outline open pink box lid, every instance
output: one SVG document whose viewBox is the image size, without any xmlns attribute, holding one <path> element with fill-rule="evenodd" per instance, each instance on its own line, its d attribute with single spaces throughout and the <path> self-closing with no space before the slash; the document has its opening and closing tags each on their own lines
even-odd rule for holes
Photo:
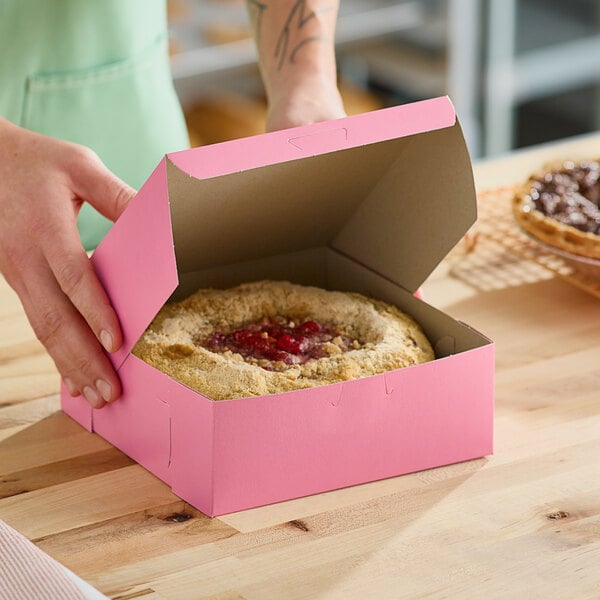
<svg viewBox="0 0 600 600">
<path fill-rule="evenodd" d="M 109 356 L 118 369 L 145 329 L 177 287 L 180 273 L 322 246 L 331 247 L 409 291 L 415 291 L 476 219 L 476 201 L 468 153 L 450 99 L 439 98 L 311 125 L 169 154 L 164 158 L 92 256 L 93 264 L 120 318 L 125 341 L 120 351 Z M 402 204 L 402 210 L 389 210 L 390 204 Z M 427 132 L 441 132 L 436 137 L 427 136 Z"/>
</svg>

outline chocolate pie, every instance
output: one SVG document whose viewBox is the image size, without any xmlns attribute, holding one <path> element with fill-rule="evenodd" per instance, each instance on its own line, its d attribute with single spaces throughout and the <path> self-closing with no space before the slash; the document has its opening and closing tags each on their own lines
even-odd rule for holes
<svg viewBox="0 0 600 600">
<path fill-rule="evenodd" d="M 219 400 L 269 394 L 317 386 L 364 377 L 432 360 L 434 353 L 424 333 L 414 320 L 392 305 L 354 293 L 338 292 L 284 282 L 263 281 L 244 284 L 226 290 L 202 289 L 186 299 L 163 307 L 134 348 L 133 354 L 180 382 L 215 400 Z"/>
<path fill-rule="evenodd" d="M 564 251 L 589 258 L 600 259 L 600 162 L 593 160 L 576 163 L 570 162 L 547 166 L 542 171 L 531 176 L 527 182 L 516 194 L 513 203 L 513 212 L 518 223 L 526 232 L 541 241 Z"/>
</svg>

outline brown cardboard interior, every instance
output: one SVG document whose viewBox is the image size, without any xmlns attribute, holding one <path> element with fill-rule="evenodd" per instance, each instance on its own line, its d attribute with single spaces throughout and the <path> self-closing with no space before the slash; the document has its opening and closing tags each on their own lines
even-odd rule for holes
<svg viewBox="0 0 600 600">
<path fill-rule="evenodd" d="M 327 253 L 328 289 L 357 292 L 393 304 L 411 316 L 420 324 L 435 350 L 436 357 L 440 358 L 487 345 L 492 342 L 486 337 L 470 327 L 454 319 L 423 301 L 391 281 L 336 252 L 332 251 Z"/>
<path fill-rule="evenodd" d="M 413 317 L 421 325 L 439 358 L 487 345 L 490 341 L 481 334 L 416 298 L 406 290 L 331 248 L 320 248 L 304 251 L 216 267 L 185 274 L 173 299 L 179 299 L 200 288 L 212 287 L 225 288 L 244 282 L 264 279 L 287 280 L 306 285 L 316 285 L 325 289 L 358 292 L 393 304 Z"/>
<path fill-rule="evenodd" d="M 224 289 L 245 282 L 257 281 L 262 279 L 277 280 L 291 280 L 295 283 L 303 285 L 313 285 L 324 288 L 328 286 L 326 248 L 321 247 L 302 251 L 214 267 L 202 270 L 180 274 L 180 284 L 168 301 L 179 301 L 201 288 L 217 288 Z"/>
<path fill-rule="evenodd" d="M 224 266 L 330 246 L 410 291 L 414 291 L 476 219 L 475 197 L 470 164 L 459 125 L 451 127 L 424 133 L 201 180 L 189 176 L 167 161 L 167 170 L 174 243 L 180 281 L 184 284 L 188 274 Z"/>
<path fill-rule="evenodd" d="M 333 241 L 332 246 L 410 291 L 415 291 L 476 220 L 476 198 L 470 161 L 459 125 L 411 137 L 409 144 L 382 176 Z"/>
</svg>

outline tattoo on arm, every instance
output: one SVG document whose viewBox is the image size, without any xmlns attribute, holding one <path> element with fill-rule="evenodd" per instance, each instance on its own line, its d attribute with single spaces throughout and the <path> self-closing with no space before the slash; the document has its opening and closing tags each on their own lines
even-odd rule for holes
<svg viewBox="0 0 600 600">
<path fill-rule="evenodd" d="M 260 41 L 261 30 L 262 20 L 263 14 L 267 7 L 267 4 L 258 0 L 247 0 L 248 9 L 250 14 L 251 19 L 254 27 L 256 42 L 259 43 Z"/>
<path fill-rule="evenodd" d="M 293 40 L 294 34 L 301 33 L 302 28 L 319 13 L 330 11 L 333 7 L 326 7 L 316 11 L 310 9 L 307 5 L 307 0 L 297 0 L 291 9 L 284 23 L 275 48 L 274 56 L 277 61 L 277 70 L 281 70 L 286 61 L 294 63 L 298 51 L 309 43 L 326 41 L 324 37 L 319 35 L 313 35 L 299 40 Z"/>
</svg>

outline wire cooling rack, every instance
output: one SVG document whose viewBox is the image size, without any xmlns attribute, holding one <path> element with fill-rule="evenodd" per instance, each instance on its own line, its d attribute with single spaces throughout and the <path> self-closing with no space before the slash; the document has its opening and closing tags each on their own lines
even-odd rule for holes
<svg viewBox="0 0 600 600">
<path fill-rule="evenodd" d="M 521 231 L 513 217 L 511 204 L 514 193 L 514 187 L 503 187 L 478 193 L 479 218 L 457 249 L 451 270 L 452 274 L 462 280 L 483 290 L 496 289 L 558 277 L 600 299 L 600 261 L 588 261 L 564 254 L 538 242 Z M 478 252 L 471 252 L 476 247 Z"/>
</svg>

